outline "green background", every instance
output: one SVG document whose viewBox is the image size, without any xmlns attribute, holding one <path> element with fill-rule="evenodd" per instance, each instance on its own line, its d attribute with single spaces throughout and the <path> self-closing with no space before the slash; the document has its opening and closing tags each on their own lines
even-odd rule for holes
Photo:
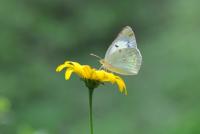
<svg viewBox="0 0 200 134">
<path fill-rule="evenodd" d="M 140 72 L 137 76 L 122 76 L 126 82 L 127 88 L 129 95 L 125 96 L 119 93 L 116 85 L 107 84 L 96 89 L 94 96 L 94 130 L 95 134 L 200 134 L 200 88 L 199 84 L 200 80 L 200 17 L 199 0 L 150 0 L 96 1 L 56 0 L 1 0 L 0 3 L 0 134 L 89 134 L 88 111 L 88 92 L 82 81 L 75 74 L 68 82 L 64 78 L 64 72 L 60 73 L 55 73 L 55 68 L 60 64 L 67 60 L 77 61 L 82 64 L 87 64 L 97 68 L 101 67 L 97 60 L 89 55 L 91 52 L 103 57 L 108 47 L 123 27 L 127 25 L 132 27 L 136 35 L 138 45 L 143 57 L 143 61 Z"/>
</svg>

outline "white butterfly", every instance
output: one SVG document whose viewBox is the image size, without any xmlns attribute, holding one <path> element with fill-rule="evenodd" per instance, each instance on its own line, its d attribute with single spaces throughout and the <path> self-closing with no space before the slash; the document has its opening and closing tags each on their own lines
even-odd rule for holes
<svg viewBox="0 0 200 134">
<path fill-rule="evenodd" d="M 142 57 L 138 48 L 137 49 L 137 45 L 134 33 L 131 27 L 127 26 L 123 28 L 123 29 L 118 35 L 117 37 L 112 43 L 108 49 L 105 55 L 105 58 L 100 60 L 100 64 L 101 63 L 103 68 L 112 72 L 113 72 L 124 75 L 136 75 L 138 72 L 140 68 L 142 61 Z"/>
</svg>

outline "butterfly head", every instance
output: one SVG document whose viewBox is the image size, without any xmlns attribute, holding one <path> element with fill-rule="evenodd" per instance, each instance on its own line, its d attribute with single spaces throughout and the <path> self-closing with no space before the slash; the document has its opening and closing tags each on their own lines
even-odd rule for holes
<svg viewBox="0 0 200 134">
<path fill-rule="evenodd" d="M 104 59 L 100 59 L 102 60 L 99 60 L 100 64 L 102 64 L 102 68 L 107 70 L 111 69 L 109 70 L 112 71 L 113 66 Z"/>
</svg>

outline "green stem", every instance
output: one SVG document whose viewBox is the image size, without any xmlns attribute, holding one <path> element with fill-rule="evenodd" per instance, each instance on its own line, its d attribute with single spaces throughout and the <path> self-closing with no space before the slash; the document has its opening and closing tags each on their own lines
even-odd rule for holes
<svg viewBox="0 0 200 134">
<path fill-rule="evenodd" d="M 90 127 L 90 134 L 93 134 L 93 121 L 92 108 L 92 98 L 94 89 L 89 89 L 89 113 Z"/>
</svg>

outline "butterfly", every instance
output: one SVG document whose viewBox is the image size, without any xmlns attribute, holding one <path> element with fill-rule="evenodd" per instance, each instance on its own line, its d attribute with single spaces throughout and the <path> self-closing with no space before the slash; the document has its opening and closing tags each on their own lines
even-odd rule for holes
<svg viewBox="0 0 200 134">
<path fill-rule="evenodd" d="M 101 65 L 102 63 L 102 68 L 103 68 L 112 72 L 123 75 L 135 75 L 139 72 L 142 61 L 142 57 L 140 52 L 138 48 L 137 47 L 136 39 L 133 31 L 130 26 L 127 26 L 122 29 L 122 30 L 118 35 L 117 37 L 112 43 L 109 47 L 105 55 L 105 58 L 100 60 Z M 92 54 L 90 54 L 94 56 L 96 55 Z"/>
</svg>

